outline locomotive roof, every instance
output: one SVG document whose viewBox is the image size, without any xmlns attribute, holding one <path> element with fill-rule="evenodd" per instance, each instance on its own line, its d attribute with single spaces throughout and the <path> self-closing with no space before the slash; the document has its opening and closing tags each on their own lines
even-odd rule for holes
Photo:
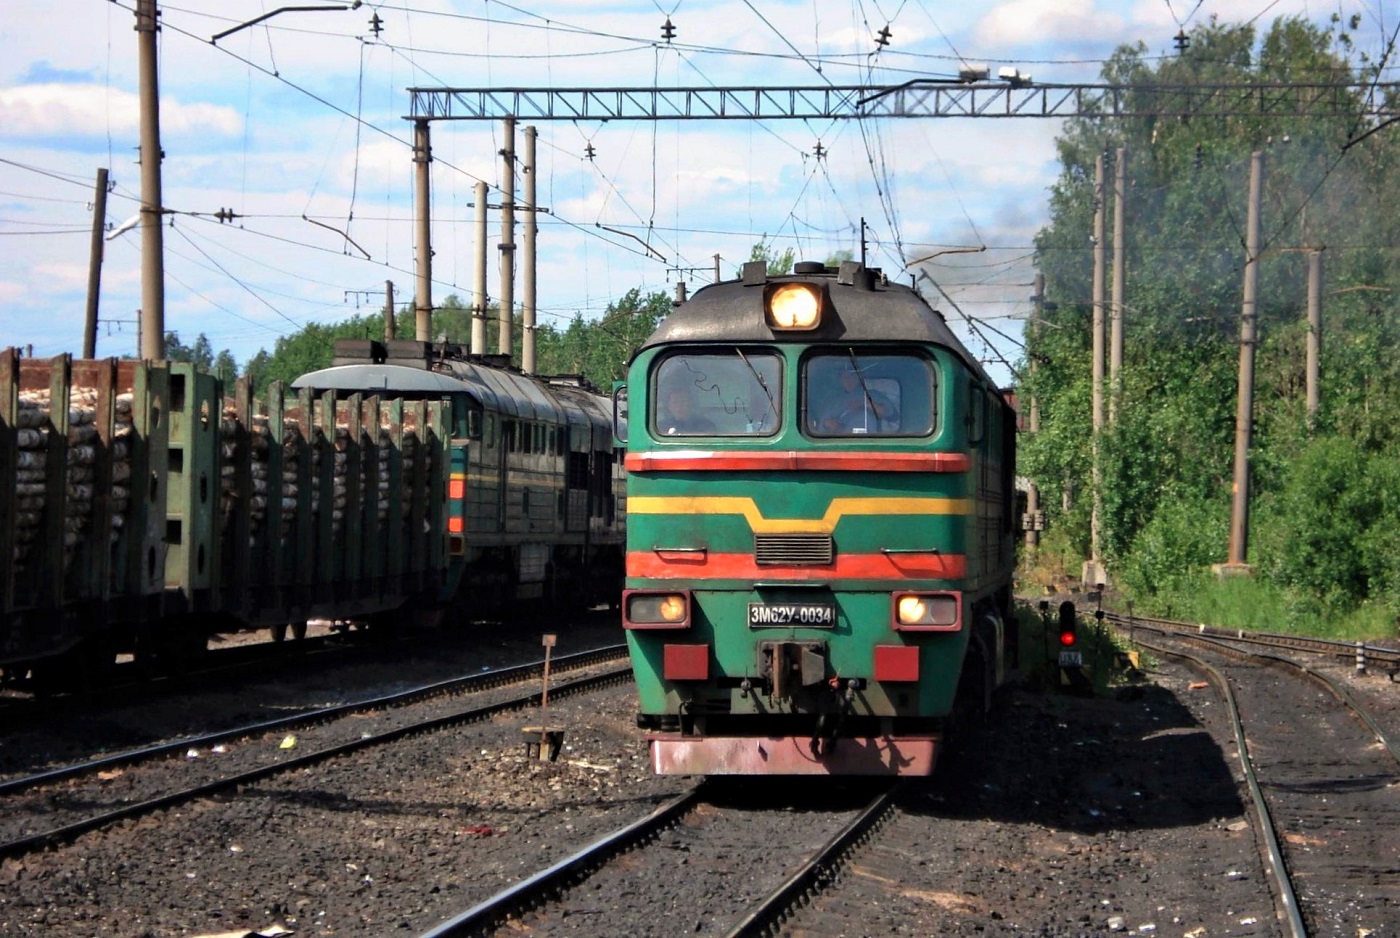
<svg viewBox="0 0 1400 938">
<path fill-rule="evenodd" d="M 483 364 L 448 359 L 440 364 L 441 372 L 418 366 L 384 363 L 343 364 L 308 373 L 295 380 L 292 387 L 343 392 L 390 392 L 434 397 L 452 394 L 468 394 L 489 410 L 520 418 L 557 423 L 579 423 L 572 418 L 577 407 L 571 407 L 552 389 L 521 373 L 489 367 Z"/>
<path fill-rule="evenodd" d="M 848 263 L 839 268 L 800 263 L 790 275 L 759 277 L 751 276 L 703 287 L 666 317 L 642 346 L 642 350 L 663 344 L 732 342 L 873 343 L 892 341 L 924 342 L 945 346 L 969 368 L 994 385 L 976 360 L 951 331 L 943 317 L 911 287 L 883 280 L 876 271 Z M 776 332 L 768 326 L 764 313 L 765 285 L 784 282 L 818 283 L 827 287 L 831 311 L 816 330 L 800 332 Z"/>
</svg>

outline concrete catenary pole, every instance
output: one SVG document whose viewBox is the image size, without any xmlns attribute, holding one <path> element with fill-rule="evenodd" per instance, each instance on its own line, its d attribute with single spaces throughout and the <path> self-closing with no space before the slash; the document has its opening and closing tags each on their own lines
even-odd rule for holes
<svg viewBox="0 0 1400 938">
<path fill-rule="evenodd" d="M 135 29 L 138 33 L 141 191 L 142 265 L 142 307 L 140 315 L 140 355 L 145 360 L 161 360 L 165 358 L 164 296 L 161 162 L 163 157 L 160 141 L 157 53 L 158 10 L 156 0 L 137 0 Z"/>
<path fill-rule="evenodd" d="M 714 270 L 714 283 L 719 283 L 721 279 L 721 255 L 717 253 L 713 256 Z"/>
<path fill-rule="evenodd" d="M 82 358 L 91 359 L 96 357 L 96 344 L 101 276 L 104 251 L 103 239 L 106 209 L 106 197 L 108 185 L 108 168 L 98 168 L 94 196 L 93 217 L 90 244 L 90 261 Z"/>
<path fill-rule="evenodd" d="M 1244 270 L 1234 464 L 1232 509 L 1227 567 L 1242 571 L 1246 568 L 1249 510 L 1249 451 L 1252 434 L 1252 414 L 1254 383 L 1254 361 L 1256 342 L 1256 303 L 1263 155 L 1262 151 L 1256 151 L 1251 155 L 1246 238 L 1246 260 Z"/>
<path fill-rule="evenodd" d="M 474 187 L 476 247 L 470 347 L 471 354 L 480 356 L 486 354 L 486 312 L 488 303 L 487 288 L 488 224 L 488 187 L 486 181 L 478 181 Z"/>
<path fill-rule="evenodd" d="M 392 280 L 385 280 L 385 287 L 384 336 L 386 342 L 396 340 L 396 328 L 394 304 L 394 286 Z"/>
<path fill-rule="evenodd" d="M 536 287 L 536 239 L 537 235 L 536 172 L 535 166 L 537 129 L 528 125 L 525 129 L 524 157 L 525 221 L 523 228 L 523 241 L 524 253 L 522 275 L 522 347 L 521 354 L 522 370 L 527 374 L 534 374 L 536 370 Z"/>
<path fill-rule="evenodd" d="M 1091 473 L 1092 489 L 1090 562 L 1085 565 L 1083 580 L 1087 583 L 1103 582 L 1100 564 L 1102 496 L 1101 488 L 1100 439 L 1104 423 L 1105 321 L 1104 283 L 1105 272 L 1105 157 L 1101 152 L 1095 163 L 1093 240 L 1092 321 L 1092 410 Z"/>
<path fill-rule="evenodd" d="M 415 339 L 423 342 L 432 341 L 432 261 L 430 199 L 430 165 L 432 161 L 428 120 L 417 120 L 414 124 L 413 160 L 415 165 L 415 213 L 417 252 L 416 263 L 415 316 Z"/>
<path fill-rule="evenodd" d="M 513 348 L 512 326 L 514 302 L 514 205 L 515 193 L 514 172 L 515 118 L 505 118 L 503 122 L 502 176 L 501 232 L 499 248 L 500 252 L 500 291 L 498 337 L 498 352 L 508 356 L 512 354 Z"/>
<path fill-rule="evenodd" d="M 1040 330 L 1040 322 L 1044 307 L 1044 289 L 1045 279 L 1042 273 L 1037 272 L 1034 278 L 1034 293 L 1031 298 L 1033 305 L 1033 317 L 1031 321 L 1032 353 L 1028 355 L 1033 385 L 1037 369 L 1036 356 L 1040 351 L 1037 347 Z M 1027 512 L 1025 536 L 1025 546 L 1030 554 L 1037 550 L 1039 542 L 1039 532 L 1034 524 L 1040 511 L 1040 495 L 1038 485 L 1032 480 L 1027 482 Z M 1037 395 L 1032 394 L 1029 403 L 1029 415 L 1028 430 L 1032 435 L 1039 431 L 1040 415 Z"/>
<path fill-rule="evenodd" d="M 1308 299 L 1307 304 L 1308 326 L 1306 353 L 1306 405 L 1307 419 L 1310 430 L 1316 428 L 1320 399 L 1321 307 L 1322 252 L 1320 248 L 1308 252 Z"/>
<path fill-rule="evenodd" d="M 1126 148 L 1118 148 L 1116 152 L 1114 199 L 1112 301 L 1109 352 L 1109 424 L 1116 422 L 1122 391 L 1122 374 L 1124 343 L 1124 303 L 1125 251 L 1124 234 L 1125 224 Z"/>
</svg>

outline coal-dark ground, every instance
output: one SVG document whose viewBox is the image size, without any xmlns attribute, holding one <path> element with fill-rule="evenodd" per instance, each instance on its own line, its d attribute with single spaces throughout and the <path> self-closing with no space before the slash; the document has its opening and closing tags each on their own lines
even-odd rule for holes
<svg viewBox="0 0 1400 938">
<path fill-rule="evenodd" d="M 535 712 L 414 739 L 82 837 L 70 845 L 0 863 L 0 935 L 196 936 L 284 926 L 300 935 L 370 936 L 419 933 L 637 817 L 690 782 L 652 777 L 634 720 L 631 689 L 558 701 L 552 712 L 568 733 L 559 762 L 527 760 L 520 727 L 539 721 Z M 1120 933 L 1183 936 L 1282 935 L 1237 778 L 1238 766 L 1218 698 L 1187 672 L 1165 665 L 1145 682 L 1093 699 L 1019 690 L 1009 694 L 995 723 L 946 754 L 938 778 L 909 787 L 897 816 L 843 877 L 839 888 L 790 925 L 790 934 L 1076 936 Z M 667 908 L 694 907 L 695 916 L 675 916 L 676 933 L 718 934 L 730 924 L 711 914 L 715 877 L 691 875 L 678 863 Z M 462 637 L 455 664 L 469 668 L 539 657 L 538 634 L 518 630 L 505 640 L 484 630 Z M 415 665 L 386 656 L 380 672 L 358 664 L 354 676 L 317 677 L 314 696 L 335 698 L 363 685 L 416 683 Z M 790 861 L 779 831 L 757 831 L 752 851 L 731 851 L 729 877 Z M 621 934 L 655 933 L 656 898 L 639 889 L 634 904 L 607 919 Z M 237 706 L 249 712 L 290 706 L 291 692 L 250 686 Z M 615 624 L 559 640 L 573 647 L 622 639 Z M 1355 921 L 1337 935 L 1393 935 L 1394 923 Z M 193 723 L 202 701 L 193 693 L 168 705 Z M 421 670 L 443 669 L 446 655 L 439 651 Z"/>
</svg>

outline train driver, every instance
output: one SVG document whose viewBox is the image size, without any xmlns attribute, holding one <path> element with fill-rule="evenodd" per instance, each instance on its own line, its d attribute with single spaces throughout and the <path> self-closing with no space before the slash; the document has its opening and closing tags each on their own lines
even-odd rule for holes
<svg viewBox="0 0 1400 938">
<path fill-rule="evenodd" d="M 656 423 L 659 432 L 665 435 L 703 435 L 717 433 L 717 428 L 709 418 L 698 412 L 693 395 L 695 388 L 682 384 L 669 386 L 662 396 Z"/>
<path fill-rule="evenodd" d="M 874 388 L 852 361 L 843 361 L 839 369 L 839 388 L 817 406 L 817 414 L 812 420 L 812 428 L 818 432 L 830 434 L 853 434 L 886 432 L 896 427 L 900 417 L 898 405 L 889 396 Z"/>
</svg>

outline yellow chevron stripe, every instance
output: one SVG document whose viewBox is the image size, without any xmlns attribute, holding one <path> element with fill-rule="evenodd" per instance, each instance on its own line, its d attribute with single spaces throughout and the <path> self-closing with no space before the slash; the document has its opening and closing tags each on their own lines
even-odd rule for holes
<svg viewBox="0 0 1400 938">
<path fill-rule="evenodd" d="M 764 518 L 753 498 L 738 496 L 679 496 L 675 497 L 635 496 L 628 499 L 628 511 L 633 514 L 714 515 L 743 515 L 754 533 L 832 533 L 842 517 L 849 515 L 875 516 L 930 515 L 967 515 L 972 513 L 973 504 L 971 499 L 897 497 L 844 497 L 832 499 L 823 517 L 819 519 Z"/>
</svg>

